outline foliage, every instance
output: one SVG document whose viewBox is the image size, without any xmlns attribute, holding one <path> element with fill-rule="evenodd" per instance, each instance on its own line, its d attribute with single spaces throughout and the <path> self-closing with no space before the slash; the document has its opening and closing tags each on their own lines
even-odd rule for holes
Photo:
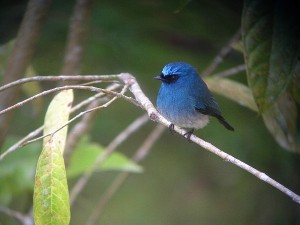
<svg viewBox="0 0 300 225">
<path fill-rule="evenodd" d="M 297 141 L 297 110 L 296 101 L 298 101 L 300 89 L 295 87 L 299 87 L 300 65 L 299 57 L 300 53 L 300 28 L 298 25 L 300 17 L 296 2 L 291 0 L 287 2 L 282 0 L 272 1 L 247 0 L 245 1 L 242 19 L 242 26 L 245 60 L 247 67 L 247 76 L 249 85 L 253 93 L 254 98 L 261 113 L 267 127 L 279 144 L 284 148 L 291 151 L 300 152 L 299 144 Z"/>
<path fill-rule="evenodd" d="M 75 148 L 70 159 L 69 164 L 67 168 L 67 172 L 68 178 L 73 178 L 77 176 L 81 175 L 92 168 L 98 156 L 102 154 L 105 149 L 97 143 L 92 143 L 88 137 L 82 137 Z M 122 154 L 118 152 L 114 152 L 94 171 L 107 171 L 112 170 L 132 172 L 138 173 L 142 172 L 142 168 Z"/>
</svg>

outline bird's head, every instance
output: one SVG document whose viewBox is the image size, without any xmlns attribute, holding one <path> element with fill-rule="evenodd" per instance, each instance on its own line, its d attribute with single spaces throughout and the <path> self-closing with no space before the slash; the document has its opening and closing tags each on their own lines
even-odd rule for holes
<svg viewBox="0 0 300 225">
<path fill-rule="evenodd" d="M 160 75 L 153 78 L 159 80 L 160 80 L 164 83 L 169 84 L 174 83 L 178 80 L 188 76 L 190 76 L 189 77 L 197 75 L 198 77 L 197 72 L 194 67 L 193 67 L 189 64 L 182 62 L 174 62 L 167 64 L 163 69 Z"/>
</svg>

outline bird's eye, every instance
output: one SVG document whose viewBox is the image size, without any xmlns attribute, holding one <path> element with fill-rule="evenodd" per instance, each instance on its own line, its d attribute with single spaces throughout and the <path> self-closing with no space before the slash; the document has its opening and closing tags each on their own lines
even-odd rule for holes
<svg viewBox="0 0 300 225">
<path fill-rule="evenodd" d="M 178 81 L 176 80 L 180 77 L 177 75 L 166 75 L 168 76 L 164 76 L 164 78 L 165 82 L 170 83 L 174 83 L 172 82 Z"/>
</svg>

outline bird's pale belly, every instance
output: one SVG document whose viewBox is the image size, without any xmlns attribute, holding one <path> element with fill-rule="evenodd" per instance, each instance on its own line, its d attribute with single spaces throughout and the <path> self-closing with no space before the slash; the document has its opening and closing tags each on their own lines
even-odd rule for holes
<svg viewBox="0 0 300 225">
<path fill-rule="evenodd" d="M 209 121 L 209 117 L 198 112 L 195 109 L 187 110 L 186 109 L 182 110 L 181 109 L 176 107 L 171 110 L 168 106 L 166 109 L 163 105 L 159 105 L 161 106 L 158 106 L 158 111 L 167 119 L 174 124 L 181 127 L 186 128 L 193 128 L 197 129 L 202 128 L 207 125 Z"/>
</svg>

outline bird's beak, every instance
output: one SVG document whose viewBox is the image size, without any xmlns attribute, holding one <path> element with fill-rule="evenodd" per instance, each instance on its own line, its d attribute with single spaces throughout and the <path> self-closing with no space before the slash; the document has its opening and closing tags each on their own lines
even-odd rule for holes
<svg viewBox="0 0 300 225">
<path fill-rule="evenodd" d="M 155 80 L 162 80 L 161 76 L 157 75 L 159 76 L 153 77 Z"/>
<path fill-rule="evenodd" d="M 164 81 L 163 76 L 162 78 L 159 74 L 158 76 L 155 76 L 154 79 Z"/>
</svg>

